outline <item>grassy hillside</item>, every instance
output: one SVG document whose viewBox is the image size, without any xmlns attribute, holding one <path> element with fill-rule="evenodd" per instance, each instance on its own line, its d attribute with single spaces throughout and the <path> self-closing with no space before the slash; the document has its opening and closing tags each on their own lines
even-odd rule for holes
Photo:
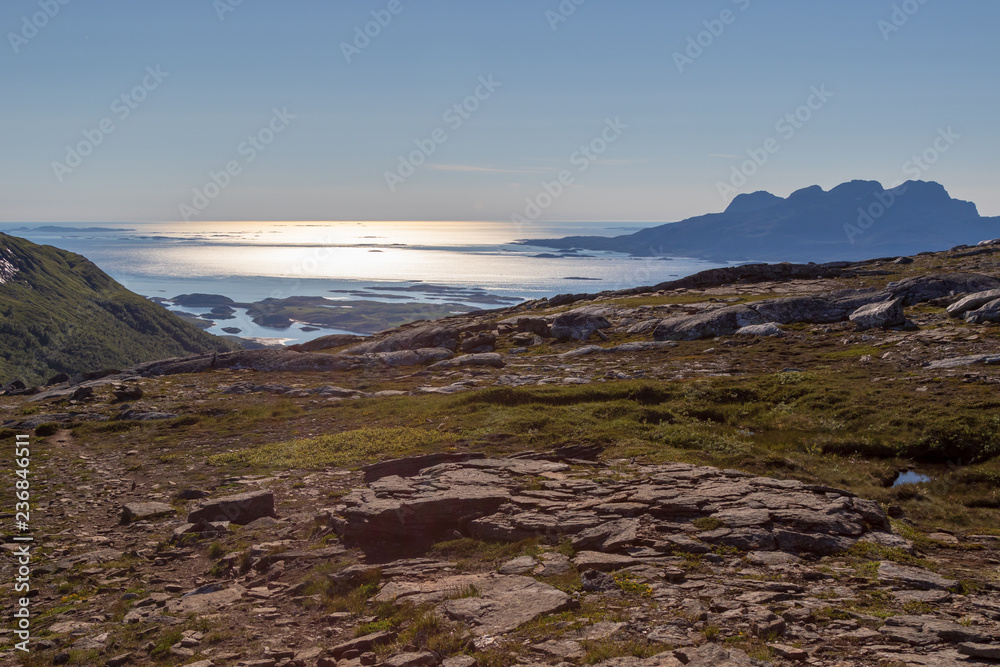
<svg viewBox="0 0 1000 667">
<path fill-rule="evenodd" d="M 139 362 L 180 355 L 230 349 L 230 344 L 206 333 L 176 317 L 161 307 L 127 290 L 84 257 L 49 246 L 41 246 L 17 237 L 0 233 L 0 382 L 6 383 L 19 378 L 29 384 L 42 382 L 58 373 L 70 374 L 125 367 Z"/>
</svg>

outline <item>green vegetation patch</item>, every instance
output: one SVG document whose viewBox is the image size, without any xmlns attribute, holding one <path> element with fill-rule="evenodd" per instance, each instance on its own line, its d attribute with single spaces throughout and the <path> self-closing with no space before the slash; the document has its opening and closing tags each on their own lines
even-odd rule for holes
<svg viewBox="0 0 1000 667">
<path fill-rule="evenodd" d="M 258 468 L 282 468 L 303 469 L 353 465 L 363 461 L 409 455 L 445 441 L 446 435 L 437 432 L 414 428 L 400 427 L 396 428 L 362 428 L 324 436 L 273 443 L 234 452 L 215 455 L 209 458 L 209 462 L 214 465 L 233 464 Z"/>
</svg>

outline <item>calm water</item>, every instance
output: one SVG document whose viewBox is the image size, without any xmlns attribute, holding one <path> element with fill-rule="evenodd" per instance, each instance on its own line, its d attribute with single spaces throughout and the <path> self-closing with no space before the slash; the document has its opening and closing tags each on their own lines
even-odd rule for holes
<svg viewBox="0 0 1000 667">
<path fill-rule="evenodd" d="M 1 231 L 82 254 L 132 291 L 150 297 L 169 297 L 192 292 L 222 294 L 238 301 L 255 301 L 268 297 L 306 296 L 401 301 L 392 294 L 423 302 L 459 302 L 481 307 L 499 306 L 475 300 L 475 294 L 459 298 L 411 289 L 422 284 L 481 289 L 490 294 L 523 300 L 570 292 L 593 292 L 661 282 L 719 265 L 696 260 L 671 258 L 635 259 L 613 253 L 581 252 L 579 257 L 539 258 L 534 255 L 558 251 L 512 244 L 517 238 L 566 236 L 580 234 L 610 236 L 629 233 L 639 228 L 616 223 L 547 223 L 518 228 L 509 223 L 457 222 L 227 222 L 219 223 L 58 223 L 58 231 L 23 231 L 14 228 L 43 226 L 8 224 Z M 330 329 L 312 333 L 260 328 L 239 314 L 237 320 L 220 321 L 213 334 L 223 326 L 241 327 L 244 336 L 267 336 L 299 341 L 330 333 Z M 373 287 L 383 290 L 363 297 L 349 293 Z M 79 231 L 85 227 L 109 227 L 117 231 L 100 232 Z M 394 293 L 392 288 L 412 288 Z M 205 312 L 185 307 L 188 312 Z"/>
</svg>

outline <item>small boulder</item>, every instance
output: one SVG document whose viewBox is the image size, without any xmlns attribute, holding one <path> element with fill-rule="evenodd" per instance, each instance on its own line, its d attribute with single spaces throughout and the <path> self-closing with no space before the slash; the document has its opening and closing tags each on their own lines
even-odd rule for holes
<svg viewBox="0 0 1000 667">
<path fill-rule="evenodd" d="M 857 330 L 861 331 L 876 328 L 887 328 L 904 325 L 906 321 L 902 305 L 902 298 L 894 300 L 868 304 L 859 308 L 850 314 L 849 319 L 856 324 Z"/>
<path fill-rule="evenodd" d="M 550 326 L 549 322 L 542 318 L 536 317 L 521 317 L 516 319 L 515 324 L 516 330 L 520 333 L 529 333 L 544 337 L 550 337 Z"/>
<path fill-rule="evenodd" d="M 202 521 L 229 521 L 236 524 L 245 525 L 258 518 L 275 516 L 274 503 L 274 494 L 270 491 L 262 490 L 248 492 L 219 498 L 203 502 L 199 507 L 190 513 L 187 518 L 188 523 L 196 524 Z"/>
<path fill-rule="evenodd" d="M 427 651 L 421 652 L 409 652 L 397 654 L 385 659 L 382 663 L 382 667 L 432 667 L 438 664 L 439 660 L 434 653 Z"/>
<path fill-rule="evenodd" d="M 1000 297 L 985 304 L 981 307 L 973 311 L 965 313 L 965 321 L 972 324 L 981 324 L 987 322 L 1000 322 Z"/>
<path fill-rule="evenodd" d="M 132 503 L 128 503 L 122 506 L 120 524 L 127 525 L 135 521 L 150 520 L 173 515 L 175 512 L 174 508 L 164 503 L 156 502 L 136 502 Z"/>
<path fill-rule="evenodd" d="M 139 400 L 144 396 L 144 392 L 142 388 L 138 386 L 121 386 L 113 388 L 113 393 L 115 398 L 115 402 L 125 402 Z"/>
<path fill-rule="evenodd" d="M 496 340 L 496 336 L 492 334 L 481 333 L 463 340 L 460 347 L 462 351 L 468 353 L 483 353 L 492 352 L 495 348 Z"/>
<path fill-rule="evenodd" d="M 953 317 L 960 317 L 969 311 L 977 310 L 990 302 L 1000 298 L 1000 289 L 992 289 L 971 294 L 959 300 L 947 307 L 948 314 Z"/>
<path fill-rule="evenodd" d="M 562 340 L 572 339 L 586 341 L 598 330 L 612 326 L 605 317 L 583 311 L 571 311 L 557 316 L 551 325 L 550 332 L 552 337 Z"/>
</svg>

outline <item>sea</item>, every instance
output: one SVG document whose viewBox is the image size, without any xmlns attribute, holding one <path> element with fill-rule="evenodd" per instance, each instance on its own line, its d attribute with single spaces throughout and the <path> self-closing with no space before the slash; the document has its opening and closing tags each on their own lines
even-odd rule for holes
<svg viewBox="0 0 1000 667">
<path fill-rule="evenodd" d="M 240 303 L 294 296 L 321 296 L 335 300 L 366 300 L 391 302 L 458 303 L 477 308 L 492 308 L 564 293 L 597 292 L 659 283 L 723 265 L 694 259 L 670 257 L 634 258 L 618 253 L 586 251 L 566 252 L 517 243 L 519 237 L 548 238 L 576 235 L 613 236 L 631 233 L 645 226 L 625 223 L 539 222 L 527 228 L 500 222 L 414 222 L 352 221 L 318 222 L 271 222 L 127 223 L 37 223 L 0 225 L 0 231 L 84 255 L 125 287 L 170 308 L 202 316 L 210 310 L 173 305 L 167 300 L 178 295 L 196 293 L 224 295 Z M 240 309 L 233 319 L 217 321 L 208 331 L 223 336 L 222 327 L 237 327 L 242 337 L 289 344 L 344 331 L 325 328 L 306 332 L 297 324 L 285 329 L 258 326 Z"/>
</svg>

